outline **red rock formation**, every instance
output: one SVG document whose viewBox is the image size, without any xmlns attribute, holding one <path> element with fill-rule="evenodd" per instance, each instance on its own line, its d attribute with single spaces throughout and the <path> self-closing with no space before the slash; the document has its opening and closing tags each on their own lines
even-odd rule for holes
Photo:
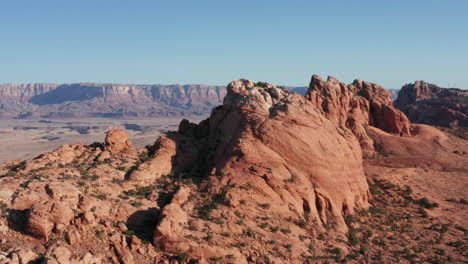
<svg viewBox="0 0 468 264">
<path fill-rule="evenodd" d="M 153 147 L 154 149 L 153 153 L 147 154 L 155 157 L 140 164 L 136 170 L 130 173 L 129 180 L 148 184 L 153 182 L 162 176 L 170 174 L 173 168 L 173 164 L 172 163 L 173 159 L 176 154 L 176 146 L 175 141 L 168 136 L 163 134 L 156 142 Z"/>
<path fill-rule="evenodd" d="M 324 117 L 314 104 L 298 94 L 292 93 L 267 83 L 256 84 L 247 80 L 230 82 L 223 105 L 214 109 L 210 118 L 198 125 L 182 122 L 178 134 L 178 149 L 174 162 L 178 171 L 191 171 L 196 166 L 202 164 L 206 173 L 212 172 L 210 193 L 215 194 L 223 190 L 228 189 L 224 194 L 230 207 L 242 208 L 251 211 L 251 215 L 261 215 L 263 209 L 257 205 L 268 204 L 268 215 L 281 218 L 297 217 L 315 221 L 321 226 L 333 224 L 340 233 L 347 229 L 343 219 L 344 215 L 353 213 L 355 209 L 368 207 L 369 194 L 368 188 L 362 168 L 362 156 L 359 143 L 350 130 L 344 127 L 338 128 L 335 123 Z M 171 251 L 189 250 L 208 257 L 219 251 L 219 247 L 207 247 L 193 244 L 185 238 L 186 230 L 179 228 L 187 222 L 189 208 L 173 203 L 163 211 L 163 219 L 155 234 L 155 243 Z M 244 199 L 248 199 L 247 205 L 242 205 Z"/>
<path fill-rule="evenodd" d="M 394 103 L 396 107 L 404 112 L 413 123 L 422 123 L 431 125 L 446 126 L 468 126 L 468 91 L 454 88 L 450 89 L 442 88 L 436 85 L 417 80 L 414 84 L 406 84 L 400 91 L 397 99 Z"/>
<path fill-rule="evenodd" d="M 442 249 L 454 259 L 462 259 L 463 255 L 451 242 L 463 239 L 463 233 L 450 222 L 464 223 L 463 200 L 452 200 L 466 195 L 465 182 L 467 143 L 428 126 L 418 125 L 412 127 L 415 136 L 405 137 L 380 130 L 403 131 L 387 103 L 385 92 L 376 85 L 359 82 L 346 86 L 329 77 L 328 83 L 316 79 L 317 89 L 312 89 L 306 98 L 271 84 L 241 80 L 230 83 L 224 104 L 214 108 L 211 117 L 197 125 L 184 120 L 180 123 L 179 130 L 160 137 L 153 146 L 144 149 L 119 152 L 129 146 L 128 135 L 123 132 L 110 133 L 106 149 L 101 144 L 65 146 L 26 162 L 14 161 L 0 165 L 0 263 L 39 262 L 39 254 L 52 263 L 176 263 L 206 263 L 216 261 L 228 263 L 309 263 L 319 257 L 361 263 L 380 254 L 381 263 L 394 263 L 401 259 L 391 252 L 403 251 L 407 245 L 417 245 L 440 236 L 440 230 L 447 229 L 438 248 L 428 248 L 424 256 L 417 256 L 422 261 L 437 259 Z M 361 128 L 365 136 L 369 134 L 395 156 L 366 160 L 367 167 L 363 168 L 361 148 L 356 137 L 357 128 Z M 431 217 L 425 218 L 420 204 L 400 201 L 417 201 L 417 194 L 408 194 L 415 176 L 425 179 L 412 185 L 416 193 L 432 194 L 441 207 L 427 212 Z M 389 223 L 397 224 L 403 236 L 389 236 Z M 366 179 L 372 184 L 375 199 L 371 200 Z M 426 179 L 433 175 L 441 187 Z M 372 243 L 372 247 L 365 248 L 357 242 Z M 429 174 L 434 166 L 440 170 L 438 174 Z M 426 166 L 416 168 L 422 158 Z M 372 210 L 365 210 L 371 201 Z"/>
<path fill-rule="evenodd" d="M 366 130 L 366 126 L 373 126 L 381 129 L 387 132 L 396 134 L 402 136 L 406 136 L 410 135 L 410 122 L 403 113 L 393 107 L 392 102 L 391 95 L 386 89 L 379 85 L 358 80 L 349 85 L 339 82 L 334 78 L 330 76 L 326 82 L 317 75 L 313 75 L 310 84 L 306 97 L 309 100 L 321 110 L 330 119 L 342 126 L 350 128 L 359 140 L 364 151 L 370 153 L 374 150 L 373 141 L 367 134 Z"/>
<path fill-rule="evenodd" d="M 128 133 L 124 130 L 120 129 L 116 129 L 107 132 L 105 140 L 105 149 L 112 153 L 118 153 L 123 151 L 127 149 L 131 149 L 132 148 L 132 144 L 128 136 Z"/>
</svg>

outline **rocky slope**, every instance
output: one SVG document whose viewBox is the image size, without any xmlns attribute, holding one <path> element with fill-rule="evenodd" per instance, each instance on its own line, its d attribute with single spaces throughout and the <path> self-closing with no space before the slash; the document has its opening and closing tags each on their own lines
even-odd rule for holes
<svg viewBox="0 0 468 264">
<path fill-rule="evenodd" d="M 338 262 L 361 263 L 466 262 L 466 211 L 467 141 L 447 135 L 431 127 L 411 126 L 400 112 L 392 108 L 389 94 L 381 86 L 357 80 L 350 85 L 343 85 L 330 76 L 326 82 L 314 75 L 305 97 L 271 84 L 240 80 L 229 83 L 223 104 L 213 109 L 210 117 L 197 125 L 183 119 L 177 131 L 162 136 L 153 144 L 137 151 L 123 130 L 109 131 L 105 143 L 67 145 L 26 162 L 13 161 L 0 165 L 0 243 L 0 263 L 26 263 L 30 261 L 53 263 L 320 263 Z M 360 133 L 379 145 L 371 159 L 363 160 L 361 146 L 366 146 Z M 409 180 L 419 177 L 418 165 L 427 177 L 437 175 L 437 179 L 414 185 Z M 451 187 L 451 196 L 437 197 Z"/>
<path fill-rule="evenodd" d="M 394 103 L 396 107 L 404 112 L 412 122 L 446 127 L 461 126 L 468 127 L 468 91 L 454 88 L 449 89 L 440 87 L 423 81 L 418 81 L 413 84 L 406 84 L 400 91 L 397 99 Z"/>
</svg>

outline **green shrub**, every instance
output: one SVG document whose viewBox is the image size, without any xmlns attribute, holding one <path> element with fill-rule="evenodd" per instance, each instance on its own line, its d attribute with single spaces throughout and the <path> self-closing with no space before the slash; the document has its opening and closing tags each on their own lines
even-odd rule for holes
<svg viewBox="0 0 468 264">
<path fill-rule="evenodd" d="M 182 262 L 186 262 L 188 260 L 189 256 L 187 253 L 178 253 L 176 257 L 177 257 L 178 260 Z"/>
<path fill-rule="evenodd" d="M 405 190 L 403 191 L 403 195 L 407 197 L 408 196 L 410 196 L 413 192 L 412 188 L 409 186 L 405 186 Z"/>
<path fill-rule="evenodd" d="M 0 200 L 0 214 L 2 217 L 6 217 L 7 215 L 8 205 L 4 202 Z"/>
<path fill-rule="evenodd" d="M 141 207 L 143 204 L 141 202 L 137 201 L 134 201 L 130 202 L 131 205 L 135 207 Z"/>
<path fill-rule="evenodd" d="M 420 206 L 422 207 L 419 207 L 418 211 L 421 215 L 421 217 L 426 218 L 428 217 L 428 214 L 424 208 L 425 207 Z"/>
<path fill-rule="evenodd" d="M 343 258 L 342 249 L 340 248 L 334 248 L 332 251 L 333 254 L 335 254 L 335 259 L 340 260 Z"/>
<path fill-rule="evenodd" d="M 237 210 L 235 210 L 234 213 L 234 215 L 238 217 L 238 218 L 242 218 L 242 214 Z"/>
<path fill-rule="evenodd" d="M 248 229 L 243 231 L 243 232 L 246 236 L 250 237 L 254 237 L 254 233 L 252 229 L 250 228 L 246 228 Z"/>
<path fill-rule="evenodd" d="M 433 203 L 429 202 L 429 200 L 428 199 L 424 197 L 424 198 L 419 199 L 416 203 L 423 207 L 427 209 L 432 209 L 439 206 L 439 204 L 437 203 Z"/>
<path fill-rule="evenodd" d="M 257 82 L 253 85 L 264 88 L 268 88 L 268 83 L 266 82 Z"/>
<path fill-rule="evenodd" d="M 209 242 L 213 240 L 213 235 L 212 234 L 208 234 L 205 238 L 204 236 L 204 240 L 208 242 Z"/>
<path fill-rule="evenodd" d="M 149 185 L 149 186 L 138 187 L 137 189 L 134 189 L 127 191 L 127 195 L 136 197 L 141 198 L 146 198 L 151 192 L 157 188 L 157 187 L 153 185 Z"/>
</svg>

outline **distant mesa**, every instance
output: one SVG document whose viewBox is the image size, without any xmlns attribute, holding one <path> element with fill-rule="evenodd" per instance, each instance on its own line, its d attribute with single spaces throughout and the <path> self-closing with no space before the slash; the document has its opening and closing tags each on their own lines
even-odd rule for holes
<svg viewBox="0 0 468 264">
<path fill-rule="evenodd" d="M 10 84 L 0 85 L 0 104 L 2 111 L 0 118 L 12 118 L 10 117 L 35 119 L 48 118 L 52 119 L 75 118 L 127 118 L 195 116 L 208 115 L 212 107 L 221 103 L 226 93 L 225 87 L 221 86 L 199 85 L 146 85 L 76 83 L 78 84 Z"/>
<path fill-rule="evenodd" d="M 221 104 L 226 92 L 226 87 L 219 86 L 191 84 L 185 85 L 158 85 L 108 84 L 85 83 L 67 84 L 42 84 L 8 84 L 0 85 L 0 118 L 5 119 L 17 118 L 24 119 L 37 119 L 46 118 L 53 119 L 76 118 L 112 118 L 116 119 L 129 118 L 164 117 L 184 117 L 209 116 L 212 107 Z M 304 95 L 308 87 L 286 87 L 294 92 Z"/>
<path fill-rule="evenodd" d="M 427 83 L 423 81 L 416 81 L 416 83 L 404 85 L 399 92 L 397 100 L 394 103 L 396 107 L 405 113 L 412 122 L 440 126 L 450 127 L 461 126 L 468 127 L 468 90 L 452 88 L 442 88 L 434 84 Z"/>
</svg>

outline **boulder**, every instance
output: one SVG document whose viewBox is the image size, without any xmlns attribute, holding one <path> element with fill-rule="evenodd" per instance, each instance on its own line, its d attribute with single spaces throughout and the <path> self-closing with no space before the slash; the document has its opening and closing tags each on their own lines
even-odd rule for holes
<svg viewBox="0 0 468 264">
<path fill-rule="evenodd" d="M 139 165 L 137 169 L 132 172 L 129 176 L 129 180 L 138 182 L 147 183 L 153 183 L 157 179 L 163 175 L 166 175 L 171 173 L 173 166 L 173 159 L 176 154 L 176 142 L 171 138 L 167 135 L 162 135 L 164 136 L 159 137 L 153 147 L 154 149 L 153 157 Z"/>
<path fill-rule="evenodd" d="M 107 132 L 105 140 L 105 149 L 111 153 L 118 153 L 123 151 L 127 149 L 131 149 L 132 148 L 132 144 L 126 131 L 121 129 L 115 129 Z"/>
</svg>

